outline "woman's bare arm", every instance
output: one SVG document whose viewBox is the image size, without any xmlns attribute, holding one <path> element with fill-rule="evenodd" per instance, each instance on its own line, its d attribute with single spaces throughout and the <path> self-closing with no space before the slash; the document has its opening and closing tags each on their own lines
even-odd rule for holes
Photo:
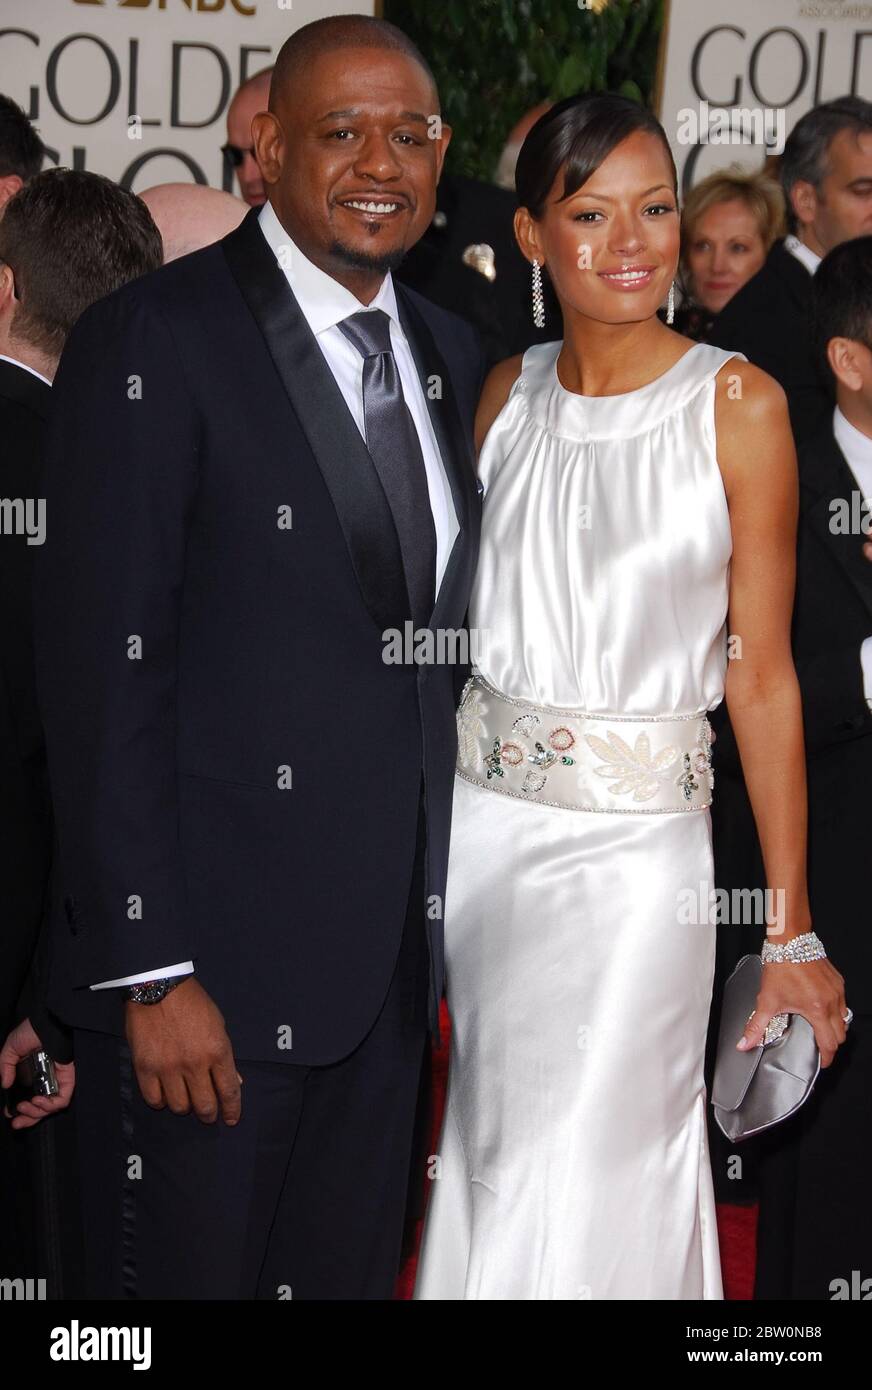
<svg viewBox="0 0 872 1390">
<path fill-rule="evenodd" d="M 727 672 L 725 693 L 757 828 L 772 902 L 783 909 L 775 944 L 812 929 L 806 877 L 807 796 L 800 692 L 792 659 L 790 635 L 794 592 L 798 489 L 796 458 L 784 392 L 774 380 L 752 365 L 732 359 L 719 373 L 716 392 L 718 455 L 728 501 L 733 543 L 729 603 L 729 629 L 732 653 Z M 778 1012 L 802 1013 L 814 1026 L 823 1064 L 828 1066 L 844 1037 L 844 981 L 827 959 L 809 964 L 767 964 L 755 1016 L 744 1032 L 752 1045 L 759 1043 L 769 1017 Z"/>
</svg>

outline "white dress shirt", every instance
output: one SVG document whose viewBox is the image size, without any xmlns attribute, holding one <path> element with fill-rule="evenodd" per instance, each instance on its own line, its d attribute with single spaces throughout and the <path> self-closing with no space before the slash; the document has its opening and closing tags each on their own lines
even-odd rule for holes
<svg viewBox="0 0 872 1390">
<path fill-rule="evenodd" d="M 386 274 L 375 298 L 367 306 L 303 255 L 286 232 L 270 202 L 265 203 L 259 214 L 259 224 L 283 271 L 364 440 L 363 358 L 338 326 L 341 321 L 363 310 L 383 310 L 390 318 L 390 339 L 403 390 L 421 445 L 436 536 L 436 594 L 440 586 L 449 555 L 459 528 L 449 481 L 438 448 L 422 386 L 409 343 L 400 324 L 395 291 L 390 273 Z"/>
<path fill-rule="evenodd" d="M 784 241 L 784 247 L 789 252 L 808 270 L 811 275 L 815 274 L 823 259 L 796 236 L 792 234 L 786 237 Z"/>
<path fill-rule="evenodd" d="M 6 361 L 30 373 L 51 387 L 52 381 L 46 377 L 41 373 L 20 360 L 1 354 L 0 355 L 0 361 Z"/>
<path fill-rule="evenodd" d="M 437 595 L 459 527 L 448 476 L 441 457 L 414 358 L 400 321 L 392 278 L 388 272 L 371 304 L 365 306 L 347 289 L 319 268 L 298 249 L 280 222 L 271 204 L 266 202 L 259 213 L 259 225 L 282 270 L 364 440 L 363 358 L 337 326 L 343 319 L 363 310 L 382 309 L 390 317 L 390 337 L 403 392 L 421 444 L 436 538 L 436 590 Z M 92 990 L 115 987 L 194 972 L 193 962 L 189 961 L 90 986 Z"/>
<path fill-rule="evenodd" d="M 836 407 L 833 420 L 833 430 L 836 441 L 846 460 L 863 498 L 868 499 L 872 509 L 872 438 L 864 434 L 848 421 L 840 409 Z M 865 698 L 872 709 L 872 636 L 865 639 L 861 646 L 860 652 Z"/>
</svg>

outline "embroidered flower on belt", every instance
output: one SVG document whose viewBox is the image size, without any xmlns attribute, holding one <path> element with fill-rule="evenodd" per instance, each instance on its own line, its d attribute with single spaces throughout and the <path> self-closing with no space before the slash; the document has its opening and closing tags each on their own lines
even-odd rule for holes
<svg viewBox="0 0 872 1390">
<path fill-rule="evenodd" d="M 613 795 L 633 794 L 633 801 L 646 801 L 655 796 L 661 785 L 663 775 L 678 759 L 678 749 L 673 745 L 668 745 L 652 757 L 650 739 L 645 731 L 639 733 L 632 748 L 621 736 L 611 730 L 607 734 L 608 742 L 595 735 L 585 735 L 586 742 L 596 754 L 605 761 L 593 770 L 601 777 L 615 779 L 608 789 Z"/>
<path fill-rule="evenodd" d="M 502 753 L 502 761 L 507 765 L 513 767 L 518 766 L 524 761 L 525 753 L 523 748 L 517 742 L 503 742 L 501 751 Z"/>
<path fill-rule="evenodd" d="M 566 726 L 559 726 L 551 731 L 548 740 L 551 748 L 561 753 L 568 753 L 576 742 L 575 735 Z"/>
<path fill-rule="evenodd" d="M 466 682 L 457 713 L 458 738 L 459 750 L 462 760 L 469 765 L 476 765 L 478 760 L 479 739 L 487 735 L 484 719 L 487 709 L 481 692 L 471 678 Z"/>
<path fill-rule="evenodd" d="M 614 795 L 633 794 L 633 801 L 646 801 L 654 797 L 680 755 L 675 745 L 668 745 L 652 756 L 650 738 L 645 731 L 639 733 L 632 749 L 615 731 L 608 731 L 608 742 L 594 735 L 585 735 L 588 746 L 605 761 L 594 769 L 597 775 L 607 778 L 616 778 L 607 789 Z M 681 770 L 675 781 L 688 803 L 700 785 L 693 774 L 706 775 L 710 790 L 715 782 L 711 762 L 711 727 L 705 717 L 700 724 L 699 746 L 681 756 Z"/>
</svg>

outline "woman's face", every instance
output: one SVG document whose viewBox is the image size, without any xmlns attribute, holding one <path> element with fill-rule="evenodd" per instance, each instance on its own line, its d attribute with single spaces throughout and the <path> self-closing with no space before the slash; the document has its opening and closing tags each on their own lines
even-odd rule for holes
<svg viewBox="0 0 872 1390">
<path fill-rule="evenodd" d="M 620 143 L 578 191 L 562 202 L 563 172 L 559 174 L 549 194 L 543 217 L 536 222 L 524 208 L 516 213 L 516 230 L 523 252 L 544 262 L 562 304 L 602 323 L 621 324 L 650 319 L 665 300 L 676 272 L 680 238 L 679 218 L 669 157 L 659 138 L 646 132 L 636 132 Z"/>
<path fill-rule="evenodd" d="M 695 299 L 709 312 L 718 313 L 743 285 L 759 271 L 766 258 L 765 244 L 755 216 L 742 199 L 737 198 L 712 205 L 697 221 L 688 242 L 686 258 Z"/>
</svg>

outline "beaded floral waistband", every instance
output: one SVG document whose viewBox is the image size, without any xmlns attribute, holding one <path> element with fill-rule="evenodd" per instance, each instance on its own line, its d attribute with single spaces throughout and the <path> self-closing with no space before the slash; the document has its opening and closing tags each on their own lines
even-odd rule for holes
<svg viewBox="0 0 872 1390">
<path fill-rule="evenodd" d="M 524 800 L 580 811 L 647 813 L 702 810 L 711 805 L 714 777 L 711 761 L 711 727 L 704 711 L 693 715 L 637 717 L 595 714 L 536 705 L 500 694 L 477 673 L 466 682 L 458 711 L 458 746 L 457 775 L 471 783 Z"/>
</svg>

